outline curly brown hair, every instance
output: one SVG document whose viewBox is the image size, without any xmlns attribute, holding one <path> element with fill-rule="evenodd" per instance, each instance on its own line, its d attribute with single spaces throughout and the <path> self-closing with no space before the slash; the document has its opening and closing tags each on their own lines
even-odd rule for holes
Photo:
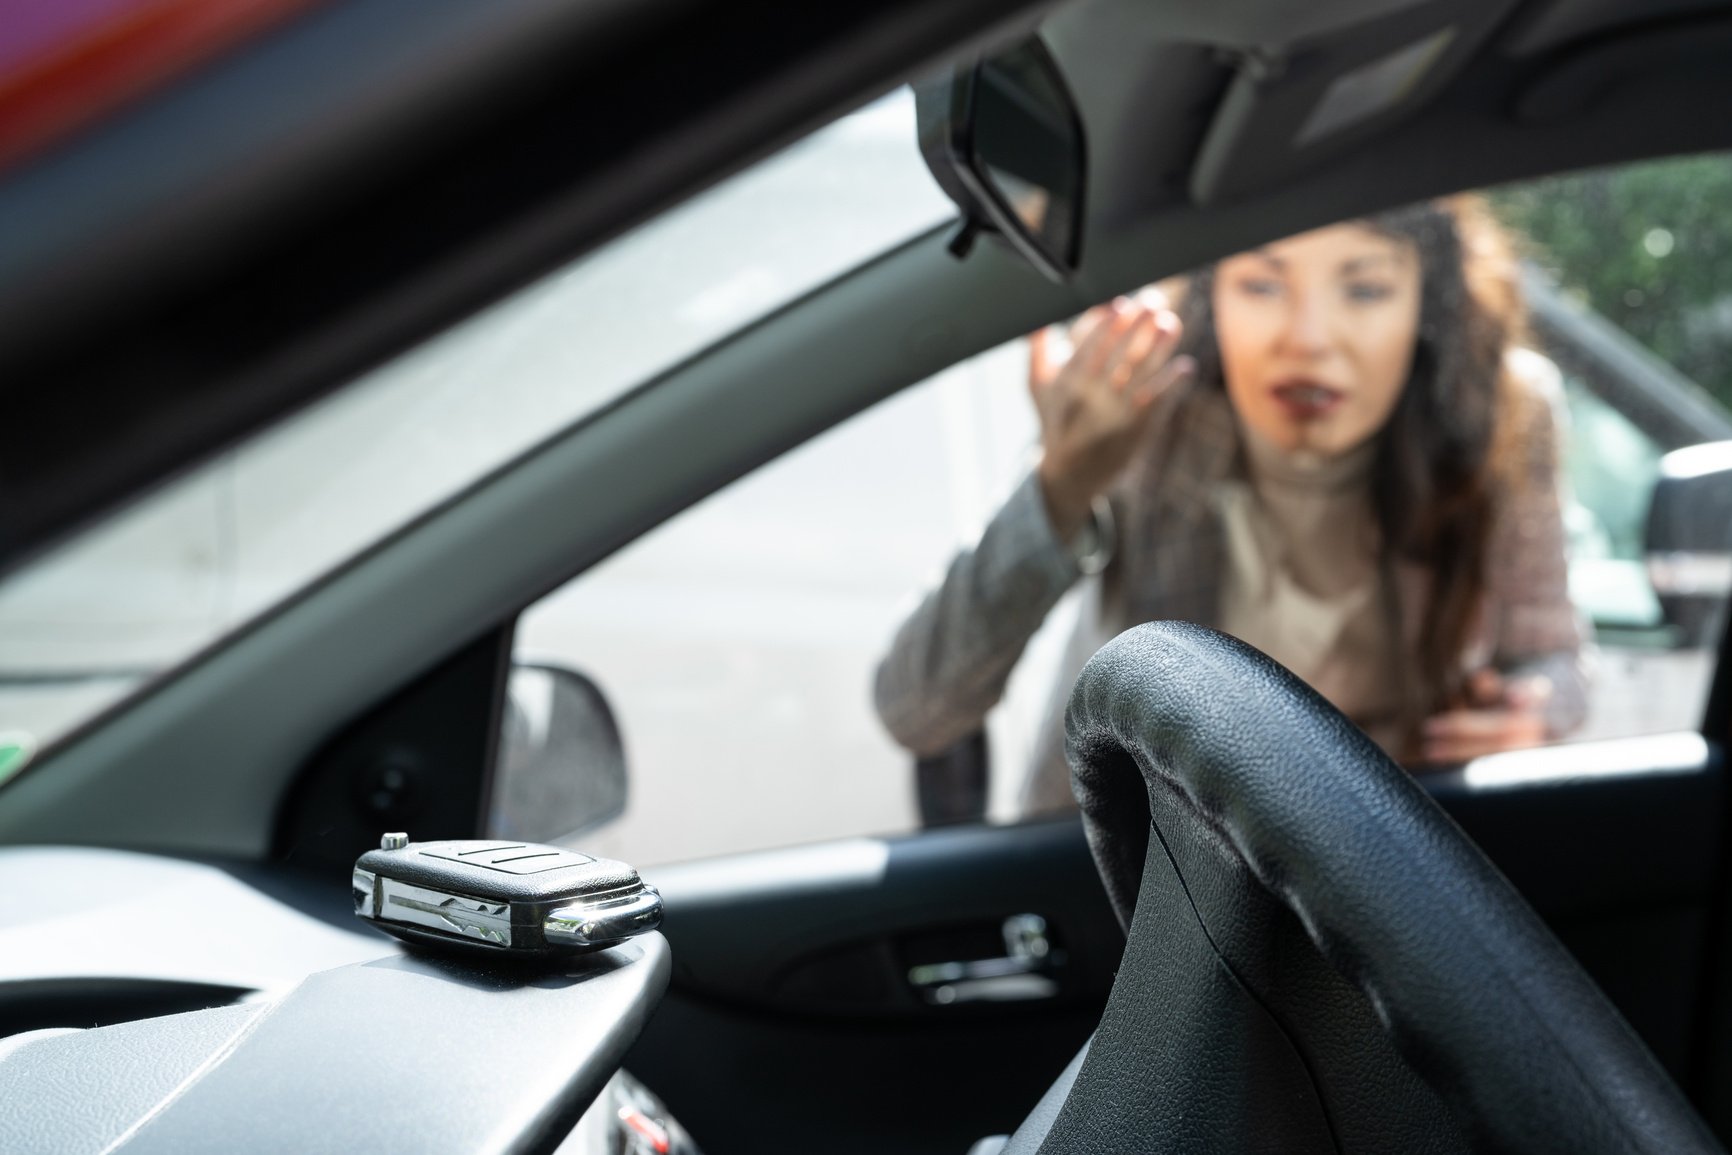
<svg viewBox="0 0 1732 1155">
<path fill-rule="evenodd" d="M 1393 623 L 1401 618 L 1390 568 L 1397 559 L 1421 564 L 1432 577 L 1417 643 L 1417 675 L 1407 688 L 1409 724 L 1460 700 L 1462 662 L 1484 594 L 1487 551 L 1501 489 L 1518 481 L 1515 463 L 1529 418 L 1523 395 L 1508 378 L 1506 353 L 1527 338 L 1527 321 L 1513 245 L 1480 197 L 1462 195 L 1392 210 L 1355 222 L 1412 246 L 1421 262 L 1421 303 L 1417 342 L 1410 374 L 1392 414 L 1378 434 L 1371 488 Z M 1225 388 L 1213 313 L 1213 266 L 1192 275 L 1181 306 L 1185 348 L 1196 360 L 1198 386 Z"/>
</svg>

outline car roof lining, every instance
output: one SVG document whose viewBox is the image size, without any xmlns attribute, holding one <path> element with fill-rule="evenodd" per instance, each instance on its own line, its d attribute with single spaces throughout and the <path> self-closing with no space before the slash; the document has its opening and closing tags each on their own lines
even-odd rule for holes
<svg viewBox="0 0 1732 1155">
<path fill-rule="evenodd" d="M 1156 23 L 1143 0 L 1090 0 L 1055 12 L 1042 28 L 1077 97 L 1091 138 L 1090 231 L 1098 233 L 1159 212 L 1186 212 L 1190 206 L 1304 199 L 1311 176 L 1339 168 L 1364 186 L 1363 204 L 1390 204 L 1540 173 L 1641 156 L 1721 147 L 1727 138 L 1711 126 L 1655 124 L 1650 110 L 1732 96 L 1720 49 L 1732 38 L 1732 4 L 1696 5 L 1658 21 L 1638 4 L 1594 4 L 1592 18 L 1552 26 L 1580 32 L 1535 40 L 1530 30 L 1559 6 L 1539 9 L 1502 0 L 1369 6 L 1352 25 L 1328 21 L 1325 30 L 1290 28 L 1271 18 L 1265 37 L 1244 26 L 1242 5 L 1214 5 L 1228 16 Z M 1309 143 L 1303 137 L 1308 119 L 1332 90 L 1361 70 L 1439 32 L 1448 37 L 1433 60 L 1385 107 Z M 1391 160 L 1391 150 L 1422 161 L 1420 180 Z M 1530 48 L 1544 42 L 1545 53 L 1513 54 L 1505 44 L 1523 35 Z M 1585 147 L 1581 136 L 1600 136 L 1602 148 Z"/>
<path fill-rule="evenodd" d="M 266 852 L 274 803 L 303 759 L 340 725 L 444 658 L 458 641 L 496 624 L 623 544 L 755 466 L 929 373 L 1106 297 L 1230 252 L 1318 225 L 1456 189 L 1614 161 L 1726 147 L 1732 126 L 1676 114 L 1680 100 L 1699 100 L 1705 79 L 1725 97 L 1732 78 L 1650 76 L 1623 84 L 1619 101 L 1588 115 L 1523 125 L 1502 114 L 1512 72 L 1484 59 L 1461 76 L 1471 98 L 1434 101 L 1392 135 L 1260 194 L 1215 207 L 1175 203 L 1121 222 L 1096 215 L 1079 276 L 1069 289 L 1049 284 L 990 242 L 960 264 L 945 254 L 942 229 L 860 268 L 739 333 L 453 501 L 47 755 L 0 794 L 0 842 L 54 840 L 258 858 Z"/>
<path fill-rule="evenodd" d="M 1723 71 L 1728 48 L 1732 46 L 1732 13 L 1723 12 L 1711 17 L 1647 24 L 1616 39 L 1599 39 L 1560 54 L 1554 63 L 1521 87 L 1511 108 L 1513 117 L 1532 124 L 1582 114 L 1603 105 L 1623 87 L 1652 77 L 1705 72 L 1712 78 Z"/>
<path fill-rule="evenodd" d="M 1551 0 L 1551 2 L 1529 6 L 1501 44 L 1502 51 L 1515 56 L 1537 55 L 1617 32 L 1636 22 L 1687 18 L 1725 11 L 1725 0 L 1646 0 L 1637 7 L 1626 0 Z"/>
</svg>

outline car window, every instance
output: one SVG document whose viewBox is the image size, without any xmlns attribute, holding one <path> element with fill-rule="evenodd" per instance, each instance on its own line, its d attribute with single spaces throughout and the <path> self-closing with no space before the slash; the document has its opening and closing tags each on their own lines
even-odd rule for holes
<svg viewBox="0 0 1732 1155">
<path fill-rule="evenodd" d="M 912 99 L 903 91 L 848 116 L 398 359 L 254 440 L 157 492 L 0 584 L 0 780 L 23 764 L 28 753 L 232 632 L 391 533 L 604 404 L 742 326 L 953 214 L 934 186 L 916 151 Z"/>
<path fill-rule="evenodd" d="M 913 755 L 892 741 L 873 707 L 873 674 L 898 626 L 1025 478 L 1038 452 L 1038 431 L 1027 390 L 1028 346 L 1020 340 L 958 366 L 865 413 L 695 506 L 529 609 L 519 623 L 518 660 L 577 668 L 602 686 L 618 715 L 630 772 L 630 798 L 622 818 L 584 836 L 584 844 L 645 864 L 918 826 Z M 1695 180 L 1709 197 L 1727 162 L 1692 158 L 1538 182 L 1492 193 L 1491 204 L 1521 245 L 1534 324 L 1525 344 L 1544 354 L 1561 453 L 1558 488 L 1567 551 L 1569 598 L 1590 633 L 1588 717 L 1565 740 L 1691 729 L 1700 721 L 1712 660 L 1699 610 L 1655 589 L 1650 502 L 1673 451 L 1731 435 L 1732 365 L 1701 356 L 1704 327 L 1727 315 L 1715 283 L 1732 293 L 1732 268 L 1683 269 L 1684 263 L 1732 254 L 1732 232 L 1674 185 Z M 1021 817 L 1042 729 L 1062 703 L 1076 657 L 1065 649 L 1092 595 L 1084 582 L 1056 606 L 1021 655 L 1002 700 L 985 717 L 991 774 L 986 816 L 1003 820 Z M 1609 220 L 1575 213 L 1569 205 L 1596 197 L 1619 205 Z M 1645 312 L 1661 306 L 1698 319 L 1656 321 Z"/>
<path fill-rule="evenodd" d="M 1696 728 L 1705 708 L 1727 588 L 1723 582 L 1677 597 L 1655 561 L 1676 548 L 1655 523 L 1652 501 L 1670 453 L 1731 437 L 1732 353 L 1732 235 L 1722 209 L 1732 189 L 1732 158 L 1716 155 L 1668 159 L 1549 178 L 1495 191 L 1496 210 L 1526 245 L 1537 343 L 1562 369 L 1568 419 L 1565 464 L 1571 595 L 1594 628 L 1597 660 L 1588 720 L 1573 738 L 1611 737 Z"/>
<path fill-rule="evenodd" d="M 1028 465 L 1036 428 L 1021 383 L 1028 362 L 1020 340 L 958 365 L 839 426 L 687 510 L 530 608 L 518 622 L 517 659 L 576 668 L 601 686 L 617 715 L 630 774 L 630 799 L 621 820 L 584 836 L 584 846 L 642 864 L 864 833 L 896 833 L 918 825 L 908 756 L 887 736 L 872 710 L 870 675 L 889 635 L 952 552 L 973 538 Z M 1008 780 L 1046 705 L 1053 648 L 1050 634 L 1039 640 L 992 725 Z"/>
<path fill-rule="evenodd" d="M 1652 630 L 1662 625 L 1662 609 L 1648 581 L 1644 559 L 1643 531 L 1662 452 L 1658 444 L 1612 405 L 1587 388 L 1578 377 L 1566 376 L 1563 386 L 1570 420 L 1565 465 L 1570 500 L 1565 511 L 1570 550 L 1570 585 L 1572 597 L 1594 625 L 1603 643 L 1628 632 Z"/>
</svg>

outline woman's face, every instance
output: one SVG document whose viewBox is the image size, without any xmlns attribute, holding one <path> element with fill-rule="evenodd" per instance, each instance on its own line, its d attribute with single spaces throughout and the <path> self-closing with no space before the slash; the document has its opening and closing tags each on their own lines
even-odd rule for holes
<svg viewBox="0 0 1732 1155">
<path fill-rule="evenodd" d="M 1264 440 L 1285 451 L 1333 457 L 1366 443 L 1387 421 L 1408 378 L 1418 330 L 1422 273 L 1414 246 L 1358 224 L 1340 224 L 1286 239 L 1221 261 L 1213 287 L 1213 307 L 1227 391 L 1241 422 Z"/>
</svg>

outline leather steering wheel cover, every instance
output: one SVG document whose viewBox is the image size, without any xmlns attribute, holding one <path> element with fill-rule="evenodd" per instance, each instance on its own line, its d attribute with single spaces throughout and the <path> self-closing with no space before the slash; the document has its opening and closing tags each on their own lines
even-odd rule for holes
<svg viewBox="0 0 1732 1155">
<path fill-rule="evenodd" d="M 1147 1123 L 1152 1104 L 1136 1102 L 1139 1082 L 1122 1071 L 1112 1094 L 1079 1097 L 1110 1034 L 1150 1052 L 1171 1045 L 1142 1028 L 1155 1001 L 1173 998 L 1162 976 L 1132 972 L 1140 942 L 1173 932 L 1170 924 L 1133 918 L 1139 907 L 1171 899 L 1152 892 L 1168 883 L 1144 865 L 1170 859 L 1203 932 L 1237 987 L 1291 1039 L 1301 1034 L 1279 993 L 1258 989 L 1256 975 L 1269 971 L 1245 950 L 1263 929 L 1229 925 L 1244 918 L 1245 900 L 1188 881 L 1182 845 L 1210 845 L 1245 886 L 1272 898 L 1325 962 L 1365 998 L 1398 1056 L 1436 1093 L 1476 1150 L 1674 1153 L 1721 1150 L 1646 1048 L 1519 895 L 1413 780 L 1332 706 L 1278 664 L 1225 634 L 1183 623 L 1158 622 L 1131 629 L 1104 647 L 1079 675 L 1067 711 L 1066 734 L 1075 792 L 1108 895 L 1130 934 L 1125 963 L 1069 1107 L 1087 1100 L 1090 1141 Z M 1150 1095 L 1191 1095 L 1195 1104 L 1156 1103 L 1162 1113 L 1208 1113 L 1210 1098 L 1246 1089 L 1174 1085 L 1170 1078 Z M 1067 1151 L 1063 1112 L 1040 1150 Z M 1303 1058 L 1314 1086 L 1330 1077 Z M 1161 1136 L 1141 1135 L 1142 1149 L 1161 1149 Z"/>
</svg>

